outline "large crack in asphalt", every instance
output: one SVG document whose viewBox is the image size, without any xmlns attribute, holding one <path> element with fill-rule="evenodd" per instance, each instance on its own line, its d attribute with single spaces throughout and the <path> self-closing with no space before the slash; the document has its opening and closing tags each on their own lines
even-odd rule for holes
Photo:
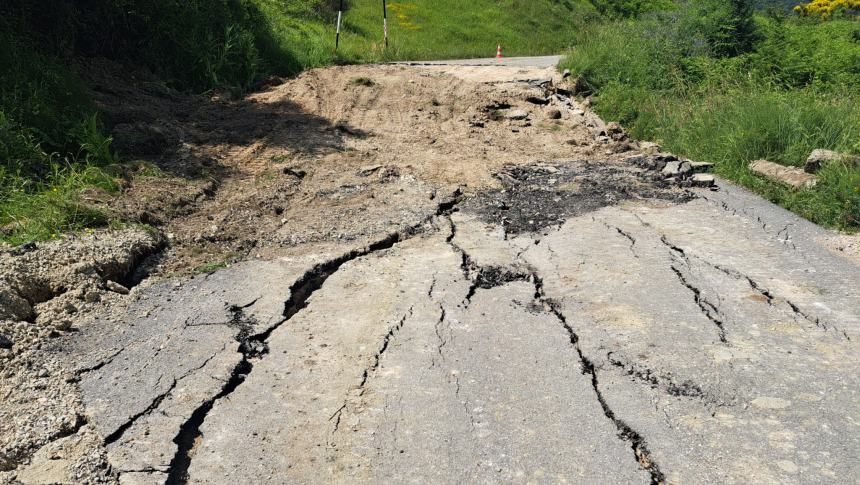
<svg viewBox="0 0 860 485">
<path fill-rule="evenodd" d="M 802 251 L 799 251 L 790 234 L 789 228 L 795 224 L 788 223 L 776 232 L 768 228 L 771 227 L 759 214 L 753 214 L 749 212 L 752 208 L 741 207 L 740 209 L 731 206 L 725 201 L 721 201 L 710 198 L 703 194 L 699 196 L 706 201 L 718 207 L 724 211 L 736 217 L 739 213 L 748 218 L 756 221 L 762 231 L 773 236 L 785 246 L 805 257 Z"/>
<path fill-rule="evenodd" d="M 845 330 L 839 328 L 834 325 L 822 321 L 820 317 L 814 316 L 800 309 L 798 305 L 789 299 L 776 296 L 769 290 L 750 276 L 734 269 L 721 265 L 712 263 L 702 258 L 697 258 L 701 261 L 710 266 L 735 279 L 744 280 L 749 284 L 750 288 L 760 294 L 769 306 L 774 306 L 781 301 L 785 303 L 791 310 L 796 318 L 802 319 L 826 332 L 830 330 L 850 341 L 851 339 Z"/>
<path fill-rule="evenodd" d="M 414 306 L 409 309 L 397 323 L 391 326 L 383 338 L 379 348 L 373 355 L 371 365 L 363 371 L 358 387 L 358 397 L 363 396 L 366 390 L 366 386 L 370 378 L 377 370 L 381 364 L 381 359 L 389 347 L 396 334 L 403 328 L 407 321 L 413 314 Z M 347 396 L 344 402 L 328 420 L 334 422 L 332 433 L 336 433 L 339 429 L 340 424 L 343 412 L 349 408 L 349 400 Z"/>
<path fill-rule="evenodd" d="M 650 475 L 652 485 L 660 485 L 665 483 L 665 476 L 649 451 L 646 441 L 642 435 L 631 427 L 614 412 L 600 390 L 597 369 L 591 360 L 586 356 L 582 350 L 579 337 L 563 313 L 558 302 L 546 295 L 542 279 L 535 272 L 531 275 L 535 290 L 534 299 L 543 306 L 562 324 L 570 339 L 570 343 L 576 352 L 580 361 L 582 373 L 590 377 L 592 389 L 606 417 L 611 421 L 618 431 L 617 435 L 620 439 L 629 443 L 639 466 Z"/>
<path fill-rule="evenodd" d="M 725 399 L 721 396 L 717 396 L 715 392 L 706 390 L 692 380 L 686 379 L 679 381 L 669 372 L 662 372 L 636 362 L 632 362 L 622 357 L 616 357 L 616 352 L 611 351 L 606 354 L 606 361 L 636 381 L 640 382 L 654 389 L 674 397 L 680 397 L 699 400 L 709 409 L 713 417 L 717 408 L 733 405 L 736 398 L 730 396 Z"/>
<path fill-rule="evenodd" d="M 660 485 L 665 483 L 665 476 L 652 456 L 642 435 L 617 416 L 604 397 L 598 385 L 598 372 L 591 360 L 586 357 L 581 348 L 579 337 L 562 312 L 559 303 L 546 295 L 543 281 L 535 269 L 530 267 L 528 272 L 511 271 L 503 268 L 477 266 L 467 252 L 453 242 L 456 235 L 456 225 L 449 216 L 448 221 L 452 227 L 447 242 L 451 247 L 462 255 L 464 275 L 473 281 L 464 300 L 466 306 L 478 288 L 489 289 L 515 281 L 528 282 L 534 286 L 534 301 L 537 306 L 546 309 L 562 324 L 579 359 L 582 373 L 590 377 L 591 386 L 604 414 L 615 426 L 619 439 L 629 443 L 635 459 L 641 468 L 649 473 L 652 485 Z M 676 386 L 672 389 L 679 393 L 689 392 L 695 394 L 697 389 L 692 386 Z"/>
<path fill-rule="evenodd" d="M 690 265 L 689 260 L 692 257 L 706 265 L 715 269 L 732 278 L 744 281 L 755 291 L 761 295 L 768 306 L 774 306 L 780 302 L 784 302 L 791 310 L 796 318 L 802 319 L 826 332 L 833 330 L 835 335 L 840 336 L 850 341 L 850 337 L 845 330 L 834 325 L 823 321 L 820 317 L 814 316 L 800 309 L 798 305 L 787 298 L 777 296 L 750 276 L 732 268 L 717 264 L 695 255 L 688 254 L 685 250 L 670 242 L 665 235 L 661 235 L 661 242 L 672 251 L 673 258 L 682 260 L 689 269 Z M 722 320 L 713 315 L 720 312 L 716 307 L 701 296 L 701 290 L 693 285 L 683 274 L 678 266 L 672 265 L 672 269 L 681 282 L 685 286 L 694 293 L 695 300 L 706 316 L 720 328 L 721 342 L 728 343 L 722 338 L 726 336 Z"/>
<path fill-rule="evenodd" d="M 677 264 L 673 264 L 670 266 L 681 284 L 692 293 L 694 301 L 699 308 L 702 314 L 717 327 L 718 337 L 721 343 L 728 344 L 728 342 L 724 321 L 719 317 L 720 312 L 716 306 L 705 298 L 702 294 L 702 290 L 697 286 L 688 278 Z M 671 255 L 676 262 L 680 261 L 684 263 L 689 270 L 691 267 L 686 252 L 681 248 L 670 242 L 665 236 L 661 236 L 661 242 L 670 249 Z"/>
<path fill-rule="evenodd" d="M 459 188 L 450 198 L 438 204 L 434 214 L 417 224 L 393 233 L 363 248 L 353 250 L 339 257 L 317 265 L 305 273 L 290 286 L 290 298 L 285 302 L 283 319 L 258 334 L 249 335 L 249 330 L 255 322 L 246 320 L 243 307 L 233 307 L 235 325 L 240 329 L 236 337 L 240 344 L 239 350 L 242 354 L 242 359 L 234 368 L 230 377 L 220 391 L 197 408 L 181 427 L 173 441 L 178 447 L 168 469 L 167 485 L 186 484 L 195 446 L 202 437 L 201 428 L 206 418 L 216 403 L 233 393 L 242 385 L 253 370 L 255 361 L 264 358 L 268 352 L 268 341 L 273 332 L 288 322 L 297 314 L 306 307 L 311 296 L 324 285 L 327 279 L 338 271 L 345 264 L 376 252 L 385 250 L 422 232 L 422 227 L 435 217 L 446 216 L 455 210 L 461 199 Z M 384 344 L 377 356 L 376 366 L 378 366 L 378 358 L 388 345 Z M 363 378 L 366 383 L 367 370 Z"/>
</svg>

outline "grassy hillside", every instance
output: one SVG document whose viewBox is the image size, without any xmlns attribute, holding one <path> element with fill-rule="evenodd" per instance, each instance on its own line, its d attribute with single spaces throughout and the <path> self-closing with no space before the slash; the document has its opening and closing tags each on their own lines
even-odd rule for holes
<svg viewBox="0 0 860 485">
<path fill-rule="evenodd" d="M 334 45 L 336 16 L 331 6 L 337 4 L 337 0 L 327 2 L 324 9 L 303 9 L 296 6 L 314 3 L 278 0 L 253 0 L 267 18 L 274 37 L 282 49 L 298 60 L 300 68 L 327 65 L 337 62 L 355 62 L 473 57 L 492 57 L 498 44 L 503 44 L 506 55 L 541 54 L 558 53 L 568 45 L 576 28 L 595 16 L 595 9 L 585 0 L 475 0 L 466 2 L 456 0 L 388 1 L 387 8 L 389 23 L 389 49 L 383 47 L 382 0 L 347 0 L 340 52 L 335 56 Z"/>
<path fill-rule="evenodd" d="M 215 88 L 243 92 L 267 74 L 290 75 L 307 68 L 339 63 L 403 59 L 430 59 L 494 55 L 497 43 L 504 46 L 506 55 L 556 53 L 567 47 L 577 28 L 597 15 L 587 0 L 426 0 L 388 3 L 390 48 L 382 46 L 382 9 L 380 0 L 347 0 L 341 50 L 335 55 L 334 41 L 337 0 L 61 0 L 3 0 L 0 5 L 0 107 L 0 240 L 13 243 L 55 237 L 59 232 L 108 223 L 110 218 L 78 203 L 80 191 L 95 185 L 108 191 L 114 188 L 112 169 L 123 156 L 112 151 L 109 138 L 87 96 L 85 87 L 66 66 L 73 58 L 102 57 L 149 69 L 174 88 L 201 92 Z"/>
<path fill-rule="evenodd" d="M 596 110 L 605 118 L 622 122 L 637 137 L 659 141 L 668 150 L 700 160 L 716 162 L 717 172 L 820 224 L 848 230 L 860 229 L 860 168 L 835 163 L 821 171 L 818 187 L 796 191 L 753 175 L 747 168 L 748 161 L 761 158 L 789 165 L 800 165 L 814 148 L 825 148 L 860 154 L 860 22 L 850 19 L 823 21 L 819 19 L 777 15 L 774 11 L 766 15 L 715 8 L 729 4 L 720 0 L 690 0 L 670 13 L 646 15 L 635 19 L 594 24 L 577 36 L 576 46 L 563 64 L 582 78 L 594 93 Z"/>
</svg>

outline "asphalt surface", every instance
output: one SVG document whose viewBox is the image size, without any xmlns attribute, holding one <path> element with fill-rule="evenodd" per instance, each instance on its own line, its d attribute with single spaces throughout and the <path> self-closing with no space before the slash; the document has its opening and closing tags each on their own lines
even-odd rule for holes
<svg viewBox="0 0 860 485">
<path fill-rule="evenodd" d="M 497 198 L 442 198 L 422 223 L 382 236 L 369 245 L 270 261 L 254 260 L 184 282 L 165 281 L 150 288 L 132 305 L 122 326 L 111 320 L 83 328 L 72 355 L 83 370 L 80 385 L 91 422 L 105 439 L 110 461 L 123 483 L 769 483 L 860 483 L 860 268 L 820 245 L 827 231 L 724 181 L 717 190 L 696 189 L 685 199 L 640 198 L 587 204 L 553 187 L 532 193 L 549 207 L 560 203 L 556 222 L 513 231 L 487 205 Z M 511 63 L 555 63 L 557 58 L 506 59 Z M 544 171 L 563 174 L 568 162 L 559 161 Z M 567 190 L 588 184 L 579 171 Z M 534 203 L 513 197 L 506 204 Z"/>
<path fill-rule="evenodd" d="M 413 65 L 437 65 L 460 66 L 501 66 L 524 67 L 549 68 L 557 65 L 563 56 L 536 56 L 534 57 L 504 57 L 500 59 L 496 58 L 469 59 L 451 60 L 427 61 L 398 62 L 394 64 Z"/>
</svg>

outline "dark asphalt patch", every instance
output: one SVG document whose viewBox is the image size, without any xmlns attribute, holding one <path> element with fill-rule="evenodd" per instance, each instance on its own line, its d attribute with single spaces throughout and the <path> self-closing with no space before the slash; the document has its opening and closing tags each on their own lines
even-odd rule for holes
<svg viewBox="0 0 860 485">
<path fill-rule="evenodd" d="M 590 161 L 546 162 L 522 166 L 508 166 L 494 176 L 502 182 L 503 188 L 481 192 L 461 205 L 462 210 L 477 214 L 484 222 L 502 224 L 509 234 L 536 232 L 561 223 L 568 218 L 581 215 L 625 200 L 638 199 L 651 199 L 682 203 L 694 198 L 691 192 L 679 189 L 662 180 L 657 171 L 648 167 L 643 168 L 622 162 Z"/>
</svg>

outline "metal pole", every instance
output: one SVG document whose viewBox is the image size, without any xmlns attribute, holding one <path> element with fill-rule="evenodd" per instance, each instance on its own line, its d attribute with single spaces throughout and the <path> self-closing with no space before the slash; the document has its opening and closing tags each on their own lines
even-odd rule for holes
<svg viewBox="0 0 860 485">
<path fill-rule="evenodd" d="M 337 52 L 339 45 L 339 40 L 341 28 L 342 15 L 343 9 L 343 0 L 340 0 L 340 4 L 338 14 L 337 20 L 336 41 L 335 52 Z"/>
<path fill-rule="evenodd" d="M 388 30 L 387 15 L 386 0 L 382 0 L 383 12 L 383 16 L 384 38 L 384 44 L 387 49 L 388 46 Z"/>
</svg>

